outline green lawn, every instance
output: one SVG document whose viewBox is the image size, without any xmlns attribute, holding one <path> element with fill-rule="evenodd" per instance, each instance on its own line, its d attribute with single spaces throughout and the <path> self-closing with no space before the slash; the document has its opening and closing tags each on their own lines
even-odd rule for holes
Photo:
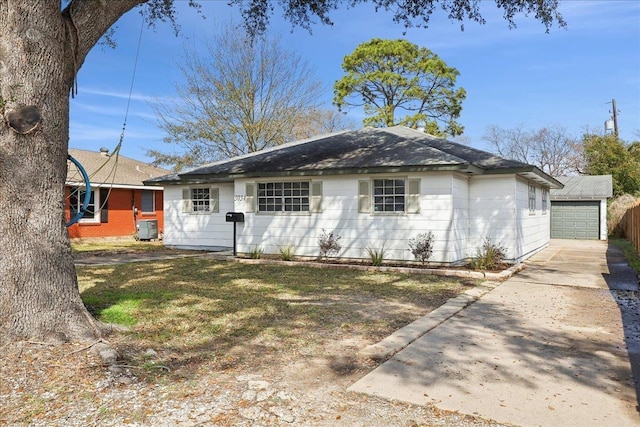
<svg viewBox="0 0 640 427">
<path fill-rule="evenodd" d="M 619 247 L 624 253 L 631 267 L 633 267 L 640 274 L 640 256 L 637 250 L 629 240 L 618 238 L 611 238 L 610 242 Z"/>
</svg>

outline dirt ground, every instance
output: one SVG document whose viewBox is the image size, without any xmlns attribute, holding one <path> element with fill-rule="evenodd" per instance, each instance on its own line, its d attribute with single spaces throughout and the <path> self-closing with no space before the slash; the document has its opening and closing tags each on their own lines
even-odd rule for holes
<svg viewBox="0 0 640 427">
<path fill-rule="evenodd" d="M 159 365 L 157 375 L 141 372 L 141 367 L 122 364 L 110 367 L 103 366 L 99 358 L 79 345 L 50 346 L 25 342 L 4 347 L 0 351 L 0 397 L 2 401 L 0 425 L 61 426 L 273 426 L 282 425 L 317 426 L 496 426 L 501 424 L 452 413 L 445 413 L 431 407 L 419 407 L 346 392 L 347 387 L 375 366 L 374 362 L 353 356 L 361 343 L 346 337 L 329 345 L 322 357 L 282 353 L 276 357 L 262 358 L 259 353 L 236 364 L 237 355 L 229 354 L 227 361 L 206 362 L 192 361 L 172 372 L 167 372 Z M 158 355 L 154 349 L 141 349 L 151 363 Z M 227 369 L 219 369 L 216 365 L 227 363 Z"/>
<path fill-rule="evenodd" d="M 115 365 L 106 366 L 92 350 L 81 344 L 53 346 L 32 342 L 21 342 L 0 348 L 0 425 L 59 426 L 224 426 L 494 426 L 502 425 L 490 421 L 438 410 L 434 407 L 418 406 L 347 392 L 347 388 L 381 362 L 358 356 L 358 351 L 371 343 L 370 332 L 347 327 L 328 334 L 309 331 L 305 340 L 309 346 L 274 349 L 274 342 L 255 342 L 220 353 L 206 349 L 182 353 L 177 349 L 145 348 L 126 334 L 115 334 L 108 341 L 121 354 Z M 382 316 L 412 309 L 411 305 L 399 306 L 381 304 L 372 309 Z"/>
</svg>

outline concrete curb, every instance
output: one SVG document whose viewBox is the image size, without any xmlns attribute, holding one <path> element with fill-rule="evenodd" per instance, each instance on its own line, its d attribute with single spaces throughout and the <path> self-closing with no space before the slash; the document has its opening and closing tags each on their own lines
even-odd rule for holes
<svg viewBox="0 0 640 427">
<path fill-rule="evenodd" d="M 389 358 L 409 345 L 445 321 L 464 309 L 500 284 L 499 282 L 485 282 L 480 286 L 470 289 L 458 296 L 450 299 L 444 304 L 421 318 L 396 331 L 392 334 L 379 342 L 362 349 L 358 354 L 377 360 L 383 360 Z"/>
</svg>

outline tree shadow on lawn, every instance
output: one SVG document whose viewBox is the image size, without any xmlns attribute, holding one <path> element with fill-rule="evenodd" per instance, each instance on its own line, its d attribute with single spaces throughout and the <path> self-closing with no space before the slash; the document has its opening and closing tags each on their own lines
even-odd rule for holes
<svg viewBox="0 0 640 427">
<path fill-rule="evenodd" d="M 357 361 L 334 345 L 336 353 L 327 353 L 326 344 L 351 337 L 353 355 L 357 352 L 356 346 L 371 344 L 437 307 L 468 287 L 461 280 L 428 276 L 264 265 L 247 265 L 195 258 L 78 269 L 82 298 L 92 313 L 101 320 L 130 325 L 130 331 L 117 337 L 117 345 L 129 364 L 157 363 L 186 375 L 205 363 L 222 370 L 250 364 L 278 363 L 286 352 L 286 357 L 325 357 L 336 375 L 346 375 L 356 369 Z M 149 347 L 158 353 L 159 360 L 155 361 L 141 355 Z"/>
</svg>

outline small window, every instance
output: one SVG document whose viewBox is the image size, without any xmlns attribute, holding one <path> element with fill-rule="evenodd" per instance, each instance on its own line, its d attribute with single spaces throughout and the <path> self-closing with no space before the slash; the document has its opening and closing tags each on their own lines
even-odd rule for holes
<svg viewBox="0 0 640 427">
<path fill-rule="evenodd" d="M 542 202 L 541 211 L 542 209 L 542 214 L 546 214 L 547 213 L 548 197 L 548 191 L 547 189 L 543 189 L 542 192 L 542 196 L 541 194 L 542 199 L 541 204 Z"/>
<path fill-rule="evenodd" d="M 531 214 L 535 214 L 536 212 L 536 189 L 533 185 L 529 185 L 528 190 L 528 197 L 529 213 Z"/>
<path fill-rule="evenodd" d="M 201 187 L 183 188 L 182 207 L 182 211 L 186 213 L 195 214 L 202 214 L 219 213 L 219 188 Z"/>
<path fill-rule="evenodd" d="M 100 220 L 97 207 L 99 202 L 95 191 L 91 191 L 89 201 L 83 214 L 79 221 L 87 223 L 98 222 Z M 71 217 L 73 217 L 81 210 L 86 194 L 86 189 L 82 188 L 72 188 L 70 196 L 70 209 Z"/>
<path fill-rule="evenodd" d="M 193 209 L 193 212 L 211 212 L 210 197 L 210 188 L 193 188 L 191 191 L 191 197 Z"/>
<path fill-rule="evenodd" d="M 383 179 L 375 179 L 358 181 L 358 213 L 399 213 L 416 214 L 420 213 L 421 197 L 421 186 L 420 179 L 416 178 L 387 178 Z"/>
<path fill-rule="evenodd" d="M 305 180 L 300 182 L 280 182 L 258 183 L 257 199 L 258 201 L 258 212 L 310 212 L 310 183 Z"/>
<path fill-rule="evenodd" d="M 141 205 L 141 209 L 142 213 L 155 213 L 155 191 L 143 190 L 142 192 Z"/>
<path fill-rule="evenodd" d="M 405 179 L 373 179 L 373 208 L 374 212 L 405 212 Z"/>
</svg>

